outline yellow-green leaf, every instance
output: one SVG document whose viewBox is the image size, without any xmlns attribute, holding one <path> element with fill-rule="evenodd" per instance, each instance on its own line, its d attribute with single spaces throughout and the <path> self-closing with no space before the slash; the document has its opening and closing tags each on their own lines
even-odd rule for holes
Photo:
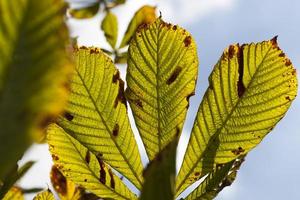
<svg viewBox="0 0 300 200">
<path fill-rule="evenodd" d="M 110 44 L 113 49 L 114 49 L 117 41 L 118 35 L 118 23 L 117 18 L 112 12 L 108 11 L 101 24 L 101 28 L 104 32 L 104 34 L 108 43 Z"/>
<path fill-rule="evenodd" d="M 48 127 L 48 137 L 49 149 L 52 155 L 54 163 L 63 174 L 67 178 L 91 192 L 102 198 L 123 199 L 136 199 L 136 197 L 126 186 L 113 172 L 111 168 L 103 161 L 103 157 L 98 154 L 97 156 L 87 148 L 74 138 L 65 132 L 62 128 L 55 124 L 53 124 Z"/>
<path fill-rule="evenodd" d="M 51 191 L 50 190 L 46 190 L 36 195 L 33 200 L 55 200 L 55 198 Z"/>
<path fill-rule="evenodd" d="M 76 68 L 73 75 L 71 83 L 71 92 L 68 105 L 66 109 L 66 113 L 58 120 L 58 124 L 69 134 L 78 140 L 79 142 L 97 155 L 102 155 L 102 159 L 115 169 L 121 173 L 140 189 L 142 182 L 142 173 L 143 167 L 138 149 L 129 121 L 127 113 L 126 100 L 124 96 L 124 83 L 119 76 L 119 72 L 115 67 L 111 59 L 98 49 L 83 47 L 75 51 Z"/>
<path fill-rule="evenodd" d="M 197 76 L 198 64 L 196 45 L 190 34 L 185 30 L 177 26 L 166 23 L 159 18 L 154 23 L 141 29 L 133 38 L 130 44 L 128 54 L 127 84 L 126 95 L 132 109 L 137 127 L 140 133 L 148 155 L 151 161 L 176 135 L 180 135 L 189 103 L 189 97 L 194 94 L 196 80 Z"/>
<path fill-rule="evenodd" d="M 99 2 L 92 4 L 85 7 L 80 8 L 76 9 L 69 9 L 69 11 L 68 11 L 71 16 L 77 19 L 88 19 L 93 17 L 98 13 L 100 6 Z"/>
<path fill-rule="evenodd" d="M 2 200 L 24 200 L 24 198 L 23 193 L 21 189 L 17 187 L 12 187 L 6 194 L 3 198 Z"/>
<path fill-rule="evenodd" d="M 50 174 L 50 179 L 53 186 L 53 187 L 57 193 L 61 200 L 78 200 L 82 199 L 83 194 L 83 190 L 77 187 L 73 182 L 68 179 L 65 178 L 65 177 L 59 170 L 55 165 L 53 165 Z"/>
<path fill-rule="evenodd" d="M 244 160 L 244 158 L 242 157 L 225 164 L 221 165 L 220 165 L 212 172 L 208 175 L 202 183 L 185 198 L 185 200 L 194 200 L 198 199 L 205 200 L 209 200 L 213 199 L 226 187 L 231 185 L 235 179 L 238 171 L 240 167 Z"/>
<path fill-rule="evenodd" d="M 127 63 L 128 53 L 126 52 L 118 54 L 115 56 L 114 62 L 118 64 L 122 64 Z"/>
<path fill-rule="evenodd" d="M 64 21 L 64 17 L 62 11 L 64 5 L 63 1 L 57 0 L 45 0 L 41 1 L 29 0 L 12 0 L 14 1 L 0 0 L 0 44 L 1 48 L 0 53 L 0 126 L 2 131 L 0 131 L 0 155 L 2 155 L 0 169 L 0 179 L 2 179 L 21 157 L 23 153 L 31 143 L 33 138 L 40 141 L 44 135 L 44 129 L 49 122 L 59 114 L 65 105 L 67 98 L 67 75 L 71 69 L 65 50 L 66 43 L 68 39 L 68 33 Z"/>
<path fill-rule="evenodd" d="M 176 156 L 176 149 L 178 140 L 176 138 L 168 144 L 163 150 L 156 155 L 155 159 L 150 162 L 144 173 L 145 183 L 144 181 L 143 189 L 141 195 L 141 200 L 174 200 L 175 190 Z"/>
<path fill-rule="evenodd" d="M 130 41 L 133 36 L 138 28 L 142 25 L 145 24 L 149 24 L 154 22 L 156 18 L 156 13 L 155 15 L 156 7 L 146 5 L 142 7 L 134 14 L 134 15 L 129 24 L 121 43 L 120 48 L 124 47 L 129 44 Z"/>
<path fill-rule="evenodd" d="M 181 192 L 196 180 L 213 170 L 217 164 L 222 164 L 230 161 L 236 158 L 240 155 L 245 154 L 261 142 L 261 141 L 273 128 L 277 123 L 285 114 L 296 96 L 297 90 L 297 83 L 296 72 L 291 62 L 279 48 L 275 37 L 274 39 L 255 44 L 247 44 L 240 46 L 238 44 L 229 46 L 224 52 L 214 69 L 209 78 L 209 87 L 206 92 L 198 111 L 187 150 L 177 181 L 177 193 Z"/>
</svg>

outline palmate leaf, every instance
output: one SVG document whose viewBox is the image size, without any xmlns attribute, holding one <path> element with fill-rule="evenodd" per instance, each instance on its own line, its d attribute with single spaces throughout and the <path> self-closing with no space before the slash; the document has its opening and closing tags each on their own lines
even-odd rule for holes
<svg viewBox="0 0 300 200">
<path fill-rule="evenodd" d="M 127 75 L 126 79 L 128 86 L 126 90 L 126 96 L 131 106 L 137 127 L 140 133 L 148 155 L 151 161 L 172 139 L 173 141 L 175 135 L 180 135 L 189 103 L 189 97 L 194 94 L 196 80 L 197 76 L 198 62 L 195 42 L 187 31 L 175 25 L 167 24 L 159 18 L 154 23 L 141 29 L 133 38 L 130 44 L 128 54 L 129 53 Z"/>
<path fill-rule="evenodd" d="M 51 124 L 48 129 L 48 137 L 49 149 L 52 155 L 54 162 L 58 169 L 60 169 L 64 176 L 79 185 L 92 192 L 98 196 L 102 198 L 123 199 L 137 199 L 136 197 L 117 176 L 113 173 L 111 168 L 105 163 L 100 155 L 97 156 L 84 146 L 78 141 L 74 138 L 68 134 L 61 128 L 55 124 Z"/>
<path fill-rule="evenodd" d="M 272 130 L 279 120 L 283 117 L 290 106 L 297 93 L 297 84 L 296 73 L 290 61 L 279 48 L 275 37 L 274 39 L 256 44 L 248 44 L 241 46 L 237 45 L 232 45 L 225 50 L 221 58 L 218 62 L 209 78 L 209 87 L 206 92 L 198 111 L 187 150 L 184 159 L 181 169 L 177 178 L 177 195 L 181 192 L 196 180 L 214 169 L 216 165 L 228 162 L 236 158 L 240 155 L 245 154 L 261 142 L 264 136 Z"/>
<path fill-rule="evenodd" d="M 185 198 L 185 200 L 210 200 L 215 198 L 218 194 L 221 191 L 226 187 L 231 185 L 235 179 L 238 171 L 240 167 L 244 160 L 244 156 L 228 163 L 218 166 L 214 171 L 210 173 L 200 185 Z"/>
<path fill-rule="evenodd" d="M 33 200 L 55 200 L 55 198 L 51 191 L 50 190 L 46 190 L 36 195 Z"/>
<path fill-rule="evenodd" d="M 176 137 L 175 139 L 168 144 L 162 151 L 158 153 L 156 157 L 149 163 L 144 173 L 145 183 L 144 181 L 143 189 L 141 195 L 140 200 L 173 200 L 175 193 L 175 177 L 176 169 L 175 171 L 176 165 L 176 149 L 178 141 Z"/>
<path fill-rule="evenodd" d="M 65 51 L 65 46 L 68 39 L 68 34 L 64 23 L 62 10 L 64 6 L 63 1 L 57 0 L 45 0 L 41 1 L 29 0 L 0 0 L 0 78 L 0 153 L 1 157 L 0 172 L 0 180 L 4 177 L 7 172 L 11 170 L 26 149 L 31 143 L 33 138 L 40 141 L 44 136 L 43 131 L 47 124 L 60 113 L 64 106 L 67 99 L 67 75 L 71 70 L 70 64 Z"/>
<path fill-rule="evenodd" d="M 58 119 L 58 124 L 69 134 L 91 151 L 97 155 L 101 155 L 102 159 L 115 169 L 121 173 L 140 189 L 142 184 L 142 173 L 143 167 L 138 149 L 129 121 L 127 114 L 126 100 L 123 94 L 124 83 L 119 76 L 119 72 L 115 67 L 112 60 L 97 48 L 87 48 L 83 47 L 75 51 L 75 55 L 76 67 L 71 82 L 71 92 L 68 104 L 64 116 Z"/>
</svg>

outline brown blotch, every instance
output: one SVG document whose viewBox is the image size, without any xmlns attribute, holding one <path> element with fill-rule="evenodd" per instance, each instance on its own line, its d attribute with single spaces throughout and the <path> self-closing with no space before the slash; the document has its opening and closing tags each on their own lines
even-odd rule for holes
<svg viewBox="0 0 300 200">
<path fill-rule="evenodd" d="M 191 44 L 192 39 L 191 36 L 186 36 L 184 40 L 184 44 L 186 48 L 187 47 Z"/>
<path fill-rule="evenodd" d="M 110 184 L 111 188 L 113 188 L 114 190 L 115 186 L 115 182 L 112 171 L 111 169 L 108 170 L 110 177 Z"/>
<path fill-rule="evenodd" d="M 59 160 L 59 157 L 53 154 L 52 155 L 52 159 L 56 161 Z"/>
<path fill-rule="evenodd" d="M 200 175 L 200 172 L 194 172 L 196 173 L 193 175 L 198 176 Z"/>
<path fill-rule="evenodd" d="M 88 48 L 85 46 L 80 46 L 79 49 L 87 50 Z"/>
<path fill-rule="evenodd" d="M 106 172 L 104 168 L 105 168 L 105 164 L 104 164 L 103 160 L 97 157 L 100 167 L 100 178 L 99 179 L 101 183 L 105 184 L 106 182 Z"/>
<path fill-rule="evenodd" d="M 53 186 L 56 191 L 60 194 L 65 195 L 67 192 L 67 181 L 63 174 L 60 172 L 57 166 L 53 165 L 50 175 L 50 179 Z"/>
<path fill-rule="evenodd" d="M 239 155 L 245 151 L 242 147 L 238 147 L 238 148 L 231 151 L 234 155 Z"/>
<path fill-rule="evenodd" d="M 120 102 L 124 104 L 127 110 L 126 99 L 124 93 L 124 81 L 120 79 L 119 80 L 119 89 L 118 94 L 115 100 L 114 104 L 114 108 L 116 108 L 118 104 L 118 102 Z"/>
<path fill-rule="evenodd" d="M 118 69 L 117 72 L 117 73 L 113 75 L 112 80 L 113 83 L 117 83 L 118 80 L 120 80 L 120 73 Z"/>
<path fill-rule="evenodd" d="M 141 100 L 140 99 L 136 99 L 135 102 L 135 104 L 141 108 L 143 108 L 143 104 Z"/>
<path fill-rule="evenodd" d="M 279 55 L 279 57 L 285 57 L 285 53 L 281 52 Z"/>
<path fill-rule="evenodd" d="M 239 74 L 237 85 L 238 92 L 238 96 L 240 97 L 244 94 L 245 90 L 245 87 L 243 81 L 244 66 L 244 62 L 243 53 L 244 46 L 242 45 L 243 46 L 239 47 L 238 56 L 238 76 Z"/>
<path fill-rule="evenodd" d="M 173 83 L 176 79 L 182 70 L 182 67 L 178 66 L 177 66 L 175 70 L 173 72 L 169 78 L 166 83 L 169 85 Z"/>
<path fill-rule="evenodd" d="M 90 161 L 90 154 L 89 150 L 87 150 L 85 158 L 85 160 L 89 165 Z"/>
<path fill-rule="evenodd" d="M 291 59 L 286 59 L 285 64 L 285 66 L 290 66 L 292 64 L 290 60 Z"/>
<path fill-rule="evenodd" d="M 278 45 L 277 40 L 278 36 L 276 36 L 272 38 L 271 41 L 273 47 L 277 47 Z"/>
<path fill-rule="evenodd" d="M 230 45 L 228 51 L 228 55 L 229 59 L 232 59 L 235 53 L 235 47 L 232 45 Z"/>
<path fill-rule="evenodd" d="M 187 102 L 189 102 L 190 97 L 194 96 L 195 94 L 194 90 L 193 92 L 189 94 L 186 98 Z"/>
<path fill-rule="evenodd" d="M 289 101 L 291 101 L 291 98 L 288 96 L 286 96 L 285 99 Z"/>
<path fill-rule="evenodd" d="M 296 69 L 293 69 L 292 73 L 290 74 L 295 75 L 296 75 Z"/>
<path fill-rule="evenodd" d="M 172 29 L 175 31 L 177 30 L 177 25 L 174 25 Z"/>
<path fill-rule="evenodd" d="M 114 137 L 118 136 L 119 132 L 119 125 L 117 124 L 116 123 L 112 132 L 113 136 L 116 136 Z"/>
<path fill-rule="evenodd" d="M 67 112 L 66 111 L 63 115 L 68 121 L 71 121 L 75 118 L 74 117 L 71 113 Z"/>
<path fill-rule="evenodd" d="M 176 132 L 175 136 L 178 137 L 179 137 L 180 133 L 181 133 L 181 129 L 177 126 L 176 128 Z"/>
<path fill-rule="evenodd" d="M 87 179 L 84 179 L 84 182 L 87 182 Z"/>
</svg>

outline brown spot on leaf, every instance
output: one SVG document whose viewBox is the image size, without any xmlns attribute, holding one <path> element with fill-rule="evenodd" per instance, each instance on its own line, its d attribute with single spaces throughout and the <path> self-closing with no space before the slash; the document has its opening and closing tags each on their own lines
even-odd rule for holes
<svg viewBox="0 0 300 200">
<path fill-rule="evenodd" d="M 114 190 L 115 186 L 115 182 L 112 171 L 111 169 L 108 170 L 110 177 L 110 184 L 111 188 L 113 188 Z"/>
<path fill-rule="evenodd" d="M 273 47 L 277 47 L 278 45 L 277 40 L 278 36 L 276 36 L 272 38 L 271 41 Z"/>
<path fill-rule="evenodd" d="M 72 121 L 74 117 L 71 113 L 67 112 L 66 111 L 63 115 L 68 121 Z"/>
<path fill-rule="evenodd" d="M 89 48 L 85 46 L 80 46 L 79 49 L 87 50 Z"/>
<path fill-rule="evenodd" d="M 187 47 L 191 44 L 192 39 L 191 36 L 186 36 L 184 40 L 184 44 L 186 48 Z"/>
<path fill-rule="evenodd" d="M 113 75 L 112 81 L 113 83 L 117 83 L 118 80 L 120 80 L 120 73 L 118 69 L 117 72 L 117 73 Z"/>
<path fill-rule="evenodd" d="M 245 151 L 242 147 L 238 147 L 238 148 L 231 151 L 234 155 L 239 155 Z"/>
<path fill-rule="evenodd" d="M 135 104 L 141 108 L 143 108 L 143 104 L 141 100 L 140 99 L 136 99 L 135 102 Z"/>
<path fill-rule="evenodd" d="M 84 179 L 84 182 L 87 182 L 87 179 Z"/>
<path fill-rule="evenodd" d="M 53 165 L 50 175 L 50 179 L 53 186 L 56 191 L 60 194 L 65 195 L 67 192 L 67 181 L 63 174 L 60 172 L 57 166 Z"/>
<path fill-rule="evenodd" d="M 172 29 L 175 31 L 177 30 L 177 26 L 175 24 Z"/>
<path fill-rule="evenodd" d="M 55 161 L 59 160 L 59 157 L 53 154 L 52 155 L 52 159 Z"/>
<path fill-rule="evenodd" d="M 285 64 L 285 66 L 290 66 L 292 64 L 290 60 L 288 59 L 286 59 Z"/>
<path fill-rule="evenodd" d="M 119 132 L 119 125 L 117 124 L 116 123 L 112 132 L 113 136 L 116 136 L 114 137 L 118 136 Z"/>
<path fill-rule="evenodd" d="M 279 57 L 285 57 L 285 53 L 281 52 L 279 55 Z"/>
<path fill-rule="evenodd" d="M 99 181 L 104 184 L 106 183 L 106 172 L 104 168 L 105 168 L 105 165 L 102 159 L 97 157 L 100 167 L 100 174 Z"/>
<path fill-rule="evenodd" d="M 200 172 L 194 172 L 196 173 L 193 175 L 198 176 L 200 175 Z"/>
<path fill-rule="evenodd" d="M 114 104 L 114 108 L 116 108 L 118 104 L 118 102 L 120 102 L 124 104 L 127 109 L 125 94 L 124 96 L 124 81 L 120 79 L 119 80 L 119 87 L 118 94 L 115 100 Z"/>
<path fill-rule="evenodd" d="M 291 98 L 288 96 L 286 96 L 285 99 L 289 101 L 291 101 Z"/>
<path fill-rule="evenodd" d="M 228 51 L 228 55 L 229 59 L 232 59 L 235 53 L 235 47 L 232 45 L 230 45 Z"/>
<path fill-rule="evenodd" d="M 296 75 L 296 69 L 293 69 L 292 74 L 292 75 Z"/>
<path fill-rule="evenodd" d="M 244 66 L 243 53 L 244 46 L 240 46 L 242 47 L 239 47 L 238 58 L 238 75 L 239 75 L 237 84 L 238 92 L 238 96 L 240 97 L 244 94 L 245 90 L 245 87 L 243 81 Z"/>
<path fill-rule="evenodd" d="M 90 154 L 89 150 L 87 150 L 85 158 L 85 160 L 89 165 L 90 161 Z"/>
<path fill-rule="evenodd" d="M 169 85 L 173 83 L 176 79 L 182 70 L 182 67 L 178 66 L 177 66 L 169 78 L 166 83 Z"/>
</svg>

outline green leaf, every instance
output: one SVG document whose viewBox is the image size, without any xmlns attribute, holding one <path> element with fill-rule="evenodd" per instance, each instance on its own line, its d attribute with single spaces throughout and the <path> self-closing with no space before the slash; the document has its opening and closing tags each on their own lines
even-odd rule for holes
<svg viewBox="0 0 300 200">
<path fill-rule="evenodd" d="M 154 160 L 149 163 L 148 166 L 144 172 L 144 176 L 145 180 L 142 191 L 140 200 L 173 200 L 175 192 L 175 185 L 176 163 L 176 149 L 178 141 L 176 137 L 175 139 L 168 144 L 162 151 L 158 153 Z"/>
<path fill-rule="evenodd" d="M 3 184 L 0 188 L 0 200 L 6 194 L 17 181 L 23 177 L 26 172 L 30 169 L 35 162 L 34 161 L 30 161 L 26 163 L 22 166 L 22 167 L 18 169 L 16 165 L 15 169 L 12 172 L 8 174 L 6 178 L 3 180 Z"/>
<path fill-rule="evenodd" d="M 255 44 L 247 44 L 240 46 L 238 44 L 229 46 L 224 52 L 214 69 L 209 78 L 209 85 L 202 102 L 199 108 L 183 163 L 177 179 L 177 193 L 181 192 L 192 183 L 213 170 L 216 165 L 228 162 L 236 158 L 240 155 L 248 153 L 252 149 L 269 133 L 285 114 L 296 96 L 297 90 L 297 80 L 295 70 L 290 61 L 279 48 L 275 37 L 274 39 Z"/>
<path fill-rule="evenodd" d="M 115 169 L 121 173 L 140 189 L 142 184 L 142 173 L 143 167 L 138 149 L 129 121 L 127 113 L 126 100 L 124 96 L 124 83 L 119 76 L 119 72 L 115 67 L 111 59 L 98 49 L 82 47 L 75 52 L 76 67 L 71 82 L 71 92 L 68 105 L 64 116 L 58 119 L 58 124 L 69 134 L 91 151 L 97 155 L 102 155 L 102 159 Z"/>
<path fill-rule="evenodd" d="M 127 84 L 126 95 L 132 109 L 137 127 L 140 133 L 148 155 L 151 161 L 176 135 L 180 135 L 189 103 L 189 99 L 194 93 L 197 76 L 198 64 L 196 45 L 190 34 L 183 29 L 175 25 L 168 24 L 158 18 L 154 23 L 141 29 L 133 38 L 130 44 L 128 54 Z"/>
<path fill-rule="evenodd" d="M 117 18 L 112 12 L 108 11 L 101 24 L 101 28 L 104 32 L 104 34 L 108 43 L 110 44 L 113 49 L 115 49 L 115 46 L 117 41 L 118 35 L 118 23 Z"/>
<path fill-rule="evenodd" d="M 68 33 L 64 21 L 64 17 L 62 11 L 64 7 L 64 3 L 59 0 L 45 0 L 41 1 L 27 0 L 16 0 L 12 1 L 0 0 L 0 43 L 1 47 L 0 54 L 0 111 L 1 115 L 0 120 L 0 126 L 3 131 L 0 132 L 0 153 L 1 157 L 0 174 L 0 180 L 10 171 L 21 157 L 23 153 L 32 142 L 33 138 L 39 141 L 45 137 L 44 133 L 44 129 L 48 123 L 61 113 L 67 99 L 67 76 L 71 70 L 69 59 L 65 51 L 68 38 Z"/>
<path fill-rule="evenodd" d="M 33 200 L 55 200 L 55 198 L 51 191 L 50 190 L 46 190 L 36 195 Z"/>
<path fill-rule="evenodd" d="M 156 18 L 156 13 L 155 15 L 156 7 L 146 5 L 142 7 L 134 14 L 134 15 L 130 22 L 123 38 L 121 44 L 119 48 L 122 48 L 129 44 L 130 41 L 133 36 L 136 32 L 139 27 L 144 24 L 149 24 L 154 22 Z"/>
<path fill-rule="evenodd" d="M 12 187 L 6 194 L 2 200 L 24 200 L 24 197 L 22 191 L 19 187 Z"/>
<path fill-rule="evenodd" d="M 68 134 L 61 128 L 55 124 L 51 124 L 48 129 L 48 137 L 49 149 L 52 155 L 54 163 L 57 167 L 64 175 L 67 179 L 68 178 L 75 183 L 83 187 L 93 193 L 102 198 L 123 199 L 137 199 L 136 197 L 126 186 L 113 172 L 111 168 L 103 161 L 103 157 L 100 155 L 96 155 L 90 151 L 78 141 L 74 138 Z"/>
<path fill-rule="evenodd" d="M 82 8 L 76 9 L 69 9 L 69 13 L 73 18 L 80 19 L 88 19 L 94 17 L 98 12 L 100 7 L 100 3 L 98 2 L 95 3 L 90 5 Z"/>
<path fill-rule="evenodd" d="M 222 165 L 220 165 L 212 172 L 208 175 L 202 183 L 185 198 L 185 200 L 196 200 L 194 199 L 209 200 L 214 199 L 218 194 L 220 192 L 226 187 L 231 185 L 235 179 L 238 171 L 240 167 L 244 160 L 244 157 L 242 157 Z"/>
</svg>

